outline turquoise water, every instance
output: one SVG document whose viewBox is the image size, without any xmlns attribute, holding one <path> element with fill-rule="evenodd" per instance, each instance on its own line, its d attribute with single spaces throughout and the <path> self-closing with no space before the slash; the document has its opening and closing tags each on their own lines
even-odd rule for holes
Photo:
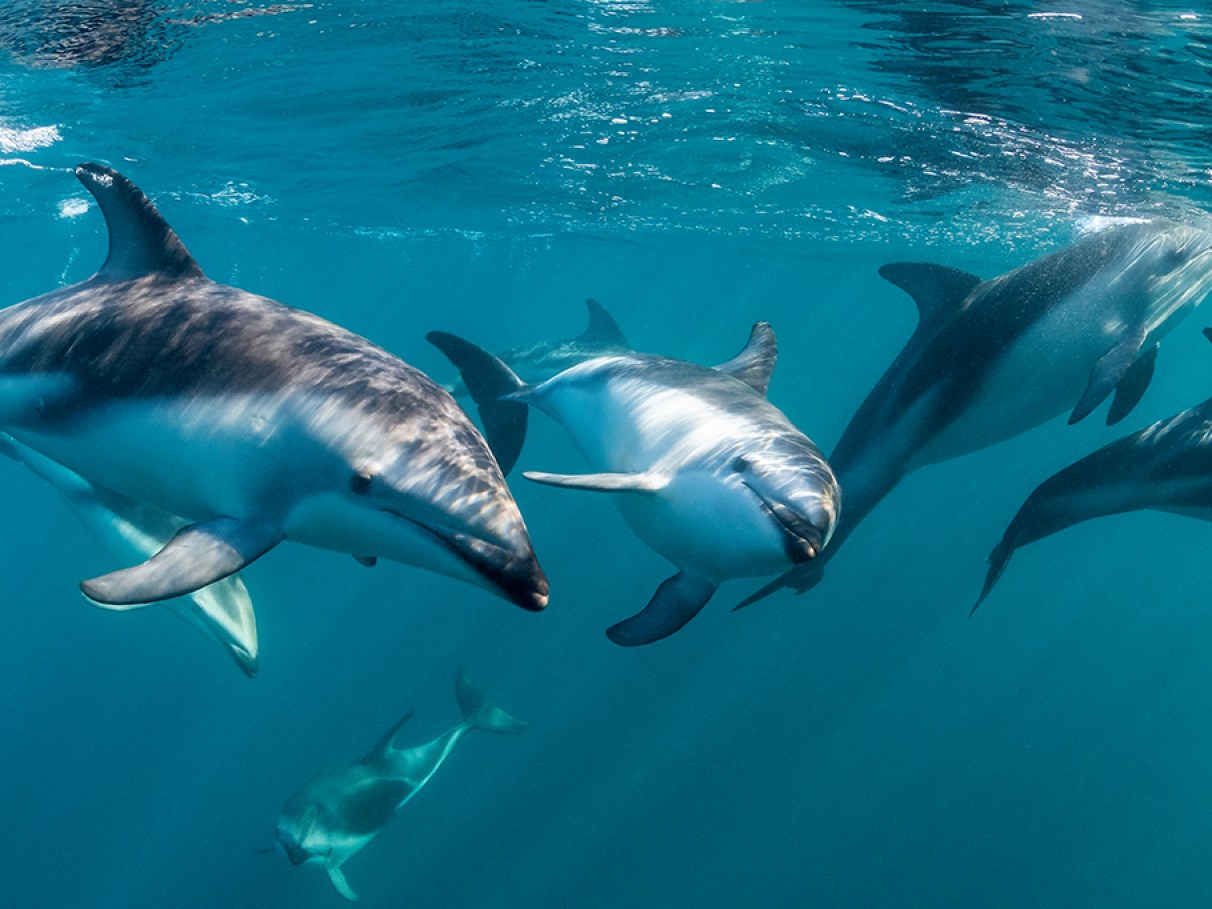
<svg viewBox="0 0 1212 909">
<path fill-rule="evenodd" d="M 317 907 L 343 904 L 320 872 L 266 853 L 282 803 L 311 774 L 362 753 L 406 710 L 418 710 L 401 741 L 426 742 L 457 720 L 451 680 L 460 663 L 531 729 L 519 737 L 468 736 L 422 793 L 344 870 L 368 907 L 1206 906 L 1212 858 L 1212 603 L 1206 594 L 1208 526 L 1148 511 L 1087 523 L 1023 550 L 982 610 L 968 619 L 989 552 L 1027 492 L 1052 472 L 1109 440 L 1207 398 L 1212 383 L 1202 310 L 1166 339 L 1153 387 L 1121 428 L 1056 421 L 995 448 L 915 473 L 866 519 L 814 592 L 728 612 L 755 584 L 732 581 L 688 628 L 659 645 L 623 651 L 602 630 L 640 607 L 670 568 L 632 536 L 604 498 L 512 483 L 553 586 L 551 608 L 535 616 L 446 578 L 388 563 L 369 571 L 336 554 L 284 545 L 245 571 L 260 622 L 261 672 L 248 681 L 209 643 L 165 612 L 104 613 L 82 601 L 74 584 L 115 567 L 47 486 L 16 464 L 0 463 L 7 505 L 0 552 L 2 722 L 3 904 L 26 907 Z M 1064 244 L 1095 219 L 1160 215 L 1195 220 L 1208 206 L 1212 17 L 1187 5 L 1080 0 L 1070 3 L 572 2 L 61 3 L 11 0 L 0 8 L 0 159 L 4 300 L 14 302 L 93 273 L 106 254 L 103 222 L 69 169 L 83 159 L 112 164 L 149 192 L 209 275 L 343 323 L 444 381 L 453 374 L 423 334 L 445 328 L 498 349 L 581 331 L 586 296 L 603 301 L 636 347 L 712 364 L 732 356 L 757 318 L 773 322 L 782 350 L 770 397 L 826 451 L 914 327 L 913 303 L 875 274 L 884 262 L 925 258 L 990 277 Z M 576 473 L 582 463 L 559 427 L 537 415 L 520 467 Z"/>
</svg>

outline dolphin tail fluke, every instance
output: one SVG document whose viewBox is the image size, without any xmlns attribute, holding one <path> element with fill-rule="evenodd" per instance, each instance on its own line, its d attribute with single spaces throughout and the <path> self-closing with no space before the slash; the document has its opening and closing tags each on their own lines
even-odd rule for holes
<svg viewBox="0 0 1212 909">
<path fill-rule="evenodd" d="M 662 583 L 650 601 L 641 612 L 609 628 L 606 633 L 611 641 L 621 646 L 632 647 L 654 642 L 670 635 L 679 630 L 698 614 L 717 589 L 716 583 L 680 572 Z"/>
<path fill-rule="evenodd" d="M 427 334 L 426 339 L 443 353 L 459 371 L 467 390 L 477 405 L 486 439 L 503 473 L 507 475 L 515 464 L 525 439 L 528 419 L 527 404 L 505 397 L 524 391 L 527 387 L 504 362 L 487 351 L 455 335 L 435 331 Z"/>
<path fill-rule="evenodd" d="M 805 593 L 812 589 L 824 579 L 824 559 L 818 559 L 794 567 L 749 596 L 732 608 L 734 612 L 744 608 L 770 596 L 782 589 L 789 587 L 793 589 L 797 595 Z"/>
<path fill-rule="evenodd" d="M 359 896 L 352 888 L 348 882 L 342 870 L 337 867 L 329 867 L 327 870 L 328 875 L 337 892 L 348 901 L 355 902 L 359 900 Z"/>
<path fill-rule="evenodd" d="M 1015 541 L 1008 533 L 991 553 L 988 559 L 988 571 L 980 594 L 970 612 L 972 616 L 989 594 L 1003 573 L 1017 546 Z"/>
<path fill-rule="evenodd" d="M 455 682 L 457 699 L 464 716 L 464 721 L 468 726 L 499 734 L 514 734 L 522 732 L 529 727 L 529 723 L 516 719 L 490 701 L 471 680 L 464 667 L 460 667 L 457 673 Z"/>
</svg>

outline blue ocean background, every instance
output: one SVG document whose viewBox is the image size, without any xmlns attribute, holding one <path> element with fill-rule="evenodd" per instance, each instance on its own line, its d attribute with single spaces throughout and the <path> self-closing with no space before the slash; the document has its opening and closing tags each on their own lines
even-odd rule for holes
<svg viewBox="0 0 1212 909">
<path fill-rule="evenodd" d="M 1122 427 L 1057 420 L 998 447 L 912 474 L 858 529 L 817 590 L 728 611 L 761 581 L 729 582 L 699 618 L 671 639 L 630 651 L 607 642 L 603 628 L 639 609 L 672 569 L 629 533 L 607 498 L 512 482 L 552 585 L 551 608 L 532 615 L 457 581 L 387 562 L 369 571 L 342 555 L 285 544 L 244 571 L 260 620 L 261 672 L 250 681 L 217 649 L 164 610 L 106 613 L 81 599 L 76 582 L 116 567 L 47 485 L 17 463 L 1 463 L 0 646 L 0 905 L 18 907 L 269 909 L 343 905 L 322 873 L 268 853 L 280 805 L 311 774 L 362 753 L 406 710 L 419 711 L 399 741 L 426 742 L 458 720 L 452 677 L 463 663 L 494 698 L 534 726 L 521 737 L 468 736 L 431 782 L 345 870 L 367 907 L 1198 907 L 1212 902 L 1212 527 L 1146 511 L 1084 524 L 1022 550 L 989 600 L 969 619 L 989 551 L 1034 485 L 1094 447 L 1212 395 L 1211 308 L 1182 322 L 1163 346 L 1153 387 Z M 89 276 L 106 256 L 103 220 L 69 169 L 91 159 L 122 170 L 153 198 L 209 276 L 325 316 L 368 337 L 444 382 L 454 376 L 423 335 L 440 327 L 497 349 L 581 332 L 588 296 L 610 309 L 635 347 L 709 364 L 732 357 L 757 319 L 774 324 L 782 351 L 770 397 L 826 451 L 915 326 L 914 303 L 876 274 L 884 262 L 927 259 L 992 277 L 1119 217 L 1205 218 L 1212 201 L 1212 13 L 1171 2 L 531 0 L 9 2 L 0 7 L 0 274 L 7 303 Z M 558 425 L 536 415 L 520 467 L 576 473 L 583 464 Z"/>
</svg>

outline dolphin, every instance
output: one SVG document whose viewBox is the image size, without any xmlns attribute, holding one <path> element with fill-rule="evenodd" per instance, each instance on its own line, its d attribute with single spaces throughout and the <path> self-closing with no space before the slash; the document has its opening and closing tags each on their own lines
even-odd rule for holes
<svg viewBox="0 0 1212 909">
<path fill-rule="evenodd" d="M 601 356 L 629 353 L 631 349 L 619 326 L 607 310 L 594 299 L 586 299 L 590 323 L 582 334 L 573 338 L 538 342 L 506 350 L 497 356 L 526 383 L 535 384 L 551 377 L 578 363 Z M 446 387 L 456 396 L 465 397 L 469 393 L 461 379 Z"/>
<path fill-rule="evenodd" d="M 474 728 L 500 734 L 517 734 L 528 727 L 488 701 L 460 668 L 456 677 L 456 696 L 464 717 L 463 721 L 431 742 L 407 749 L 394 747 L 395 736 L 414 714 L 408 713 L 388 730 L 364 757 L 332 767 L 303 784 L 286 802 L 276 828 L 277 845 L 293 865 L 314 864 L 324 868 L 337 891 L 350 901 L 359 899 L 341 871 L 345 862 L 361 850 L 432 777 L 464 734 Z"/>
<path fill-rule="evenodd" d="M 632 646 L 650 643 L 679 630 L 701 610 L 724 579 L 772 574 L 817 557 L 832 536 L 842 499 L 832 470 L 816 446 L 765 398 L 777 353 L 774 333 L 767 323 L 755 323 L 747 345 L 735 358 L 713 369 L 666 357 L 631 352 L 585 361 L 535 386 L 526 385 L 500 360 L 461 338 L 436 331 L 426 336 L 458 366 L 479 408 L 488 438 L 507 472 L 515 461 L 525 435 L 526 405 L 536 406 L 562 424 L 595 473 L 573 476 L 531 471 L 523 476 L 541 484 L 611 493 L 626 522 L 640 539 L 678 568 L 640 613 L 613 626 L 606 633 L 617 645 Z"/>
<path fill-rule="evenodd" d="M 183 520 L 95 486 L 76 474 L 0 432 L 0 452 L 24 465 L 55 488 L 89 531 L 116 560 L 146 560 L 163 548 L 184 525 Z M 234 574 L 181 597 L 163 601 L 163 605 L 224 649 L 246 675 L 254 677 L 258 669 L 258 644 L 256 623 L 251 598 L 239 574 Z"/>
<path fill-rule="evenodd" d="M 1113 394 L 1106 422 L 1121 421 L 1139 402 L 1152 377 L 1159 340 L 1212 290 L 1212 231 L 1162 221 L 1121 225 L 1082 237 L 1073 244 L 988 281 L 949 267 L 923 263 L 893 263 L 880 268 L 880 275 L 915 299 L 921 319 L 915 332 L 853 416 L 829 458 L 846 498 L 846 512 L 826 557 L 795 568 L 743 601 L 738 609 L 789 585 L 802 593 L 820 581 L 825 565 L 864 517 L 908 474 L 923 466 L 955 458 L 1011 438 L 1069 410 L 1069 423 L 1080 421 Z"/>
<path fill-rule="evenodd" d="M 186 595 L 233 575 L 285 539 L 352 554 L 368 564 L 381 557 L 424 567 L 486 588 L 528 610 L 544 608 L 549 592 L 521 515 L 488 446 L 454 400 L 423 374 L 365 339 L 312 315 L 208 279 L 146 196 L 118 172 L 98 164 L 81 164 L 74 172 L 101 207 L 109 232 L 109 253 L 99 272 L 87 280 L 0 310 L 0 432 L 88 482 L 181 526 L 165 545 L 143 563 L 81 583 L 84 594 L 103 606 L 130 607 Z M 110 507 L 101 495 L 95 507 Z"/>
<path fill-rule="evenodd" d="M 989 557 L 987 577 L 973 611 L 985 600 L 1004 571 L 1013 553 L 1019 548 L 1084 521 L 1103 516 L 1145 509 L 1164 511 L 1212 522 L 1212 398 L 1194 407 L 1109 444 L 1060 471 L 1037 486 L 1016 514 L 1001 540 Z M 1212 329 L 1205 329 L 1205 335 L 1212 341 Z"/>
</svg>

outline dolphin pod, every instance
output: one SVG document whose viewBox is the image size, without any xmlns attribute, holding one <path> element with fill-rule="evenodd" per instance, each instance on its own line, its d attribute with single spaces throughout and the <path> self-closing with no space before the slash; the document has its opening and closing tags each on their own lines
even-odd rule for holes
<svg viewBox="0 0 1212 909">
<path fill-rule="evenodd" d="M 323 867 L 339 894 L 352 901 L 359 898 L 346 879 L 341 866 L 375 837 L 393 816 L 427 784 L 465 733 L 477 729 L 504 735 L 523 732 L 528 726 L 491 703 L 460 668 L 455 678 L 456 695 L 464 720 L 430 742 L 409 748 L 397 748 L 394 743 L 399 731 L 414 716 L 410 712 L 388 729 L 364 757 L 327 769 L 301 786 L 285 803 L 276 831 L 277 845 L 293 865 L 312 864 Z"/>
<path fill-rule="evenodd" d="M 668 637 L 693 619 L 726 579 L 779 574 L 741 606 L 788 586 L 802 593 L 820 581 L 827 561 L 865 516 L 911 471 L 1001 442 L 1068 410 L 1072 424 L 1111 399 L 1106 422 L 1116 423 L 1132 412 L 1150 384 L 1160 339 L 1212 289 L 1212 232 L 1162 221 L 1110 228 L 988 281 L 945 266 L 894 262 L 879 273 L 917 302 L 920 325 L 853 416 L 829 459 L 766 398 L 777 355 L 773 330 L 759 321 L 739 355 L 713 368 L 632 350 L 610 314 L 590 299 L 588 328 L 581 336 L 508 350 L 499 358 L 452 334 L 427 335 L 458 369 L 484 428 L 483 437 L 446 389 L 371 342 L 312 315 L 209 279 L 147 197 L 120 173 L 98 164 L 82 164 L 74 172 L 101 207 L 109 234 L 108 256 L 93 278 L 0 310 L 0 451 L 50 484 L 116 561 L 136 564 L 81 583 L 83 594 L 100 607 L 123 610 L 161 602 L 225 650 L 248 676 L 257 672 L 258 628 L 241 569 L 286 540 L 351 554 L 365 565 L 382 558 L 412 564 L 479 586 L 530 611 L 547 606 L 548 585 L 505 477 L 521 454 L 531 406 L 562 424 L 592 471 L 577 476 L 527 470 L 522 476 L 543 485 L 610 493 L 630 529 L 677 568 L 640 612 L 607 629 L 613 643 L 634 647 Z M 1016 549 L 1092 517 L 1151 508 L 1212 520 L 1212 404 L 1210 400 L 1101 448 L 1045 481 L 1028 497 L 994 550 L 977 606 L 989 595 Z M 277 826 L 277 846 L 292 863 L 321 866 L 342 897 L 358 899 L 342 869 L 432 777 L 468 730 L 513 734 L 527 727 L 483 697 L 461 669 L 455 680 L 463 721 L 429 743 L 401 749 L 394 742 L 411 713 L 387 730 L 368 754 L 312 777 L 287 800 Z"/>
<path fill-rule="evenodd" d="M 911 471 L 1002 442 L 1070 410 L 1069 423 L 1079 422 L 1113 394 L 1106 422 L 1121 421 L 1139 402 L 1152 378 L 1159 340 L 1212 290 L 1212 232 L 1186 225 L 1158 222 L 1121 225 L 1085 236 L 1072 245 L 990 280 L 943 266 L 921 263 L 894 263 L 880 268 L 881 276 L 910 295 L 919 309 L 919 326 L 851 419 L 828 459 L 845 494 L 846 509 L 829 550 L 811 563 L 797 566 L 741 603 L 743 607 L 787 586 L 804 593 L 820 582 L 826 564 L 869 512 Z"/>
<path fill-rule="evenodd" d="M 617 644 L 629 646 L 651 643 L 680 629 L 702 609 L 724 579 L 775 573 L 815 558 L 828 543 L 842 502 L 833 474 L 817 447 L 765 398 L 776 357 L 775 337 L 768 324 L 757 323 L 743 352 L 713 369 L 670 358 L 633 352 L 587 360 L 537 385 L 526 385 L 500 359 L 455 336 L 434 331 L 426 336 L 458 366 L 482 417 L 490 441 L 506 472 L 514 464 L 525 433 L 525 406 L 535 406 L 562 424 L 595 472 L 573 476 L 530 471 L 524 477 L 546 485 L 610 493 L 628 526 L 646 543 L 678 568 L 640 613 L 611 627 L 606 634 Z"/>
<path fill-rule="evenodd" d="M 367 564 L 380 557 L 416 565 L 483 587 L 529 610 L 545 608 L 549 593 L 520 512 L 484 439 L 452 398 L 421 373 L 365 339 L 314 316 L 207 278 L 147 197 L 126 178 L 101 164 L 83 164 L 75 173 L 99 204 L 109 231 L 109 255 L 93 278 L 0 310 L 0 429 L 18 445 L 12 452 L 63 491 L 70 486 L 73 505 L 94 528 L 107 523 L 144 562 L 81 583 L 84 594 L 99 605 L 120 609 L 192 595 L 191 613 L 250 669 L 255 648 L 251 605 L 242 584 L 234 580 L 204 605 L 197 592 L 228 579 L 285 539 L 352 554 Z"/>
<path fill-rule="evenodd" d="M 988 572 L 974 611 L 990 593 L 1017 549 L 1084 521 L 1147 508 L 1212 521 L 1212 398 L 1194 407 L 1113 442 L 1065 468 L 1038 485 L 1013 518 L 1004 535 L 988 559 Z M 1212 329 L 1205 329 L 1205 335 L 1212 341 Z"/>
</svg>

